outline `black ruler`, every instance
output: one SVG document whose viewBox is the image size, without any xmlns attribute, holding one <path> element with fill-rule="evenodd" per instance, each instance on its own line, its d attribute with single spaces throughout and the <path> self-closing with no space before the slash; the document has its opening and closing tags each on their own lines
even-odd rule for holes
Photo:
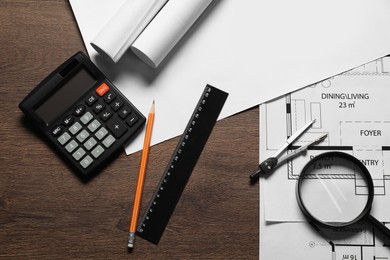
<svg viewBox="0 0 390 260">
<path fill-rule="evenodd" d="M 155 244 L 158 244 L 163 233 L 188 181 L 213 128 L 227 98 L 228 94 L 214 87 L 207 85 L 194 111 L 168 164 L 149 204 L 139 224 L 136 234 L 142 238 L 147 240 Z"/>
</svg>

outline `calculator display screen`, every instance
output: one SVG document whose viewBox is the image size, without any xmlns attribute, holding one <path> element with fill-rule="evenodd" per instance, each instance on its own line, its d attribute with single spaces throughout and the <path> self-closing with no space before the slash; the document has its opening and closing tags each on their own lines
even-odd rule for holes
<svg viewBox="0 0 390 260">
<path fill-rule="evenodd" d="M 45 123 L 49 123 L 58 116 L 60 115 L 90 89 L 96 82 L 96 80 L 86 69 L 82 68 L 69 80 L 50 96 L 36 109 L 36 113 Z"/>
</svg>

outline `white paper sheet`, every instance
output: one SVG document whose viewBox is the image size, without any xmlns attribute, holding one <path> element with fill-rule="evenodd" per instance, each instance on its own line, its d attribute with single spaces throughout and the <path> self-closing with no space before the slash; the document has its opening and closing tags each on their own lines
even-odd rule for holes
<svg viewBox="0 0 390 260">
<path fill-rule="evenodd" d="M 388 168 L 390 160 L 390 113 L 387 98 L 390 93 L 390 57 L 385 57 L 348 72 L 264 104 L 260 107 L 260 153 L 259 160 L 263 161 L 276 151 L 287 137 L 307 121 L 316 118 L 316 122 L 293 146 L 299 146 L 325 132 L 329 134 L 328 138 L 311 150 L 280 167 L 266 178 L 260 178 L 260 259 L 296 259 L 305 260 L 318 259 L 329 260 L 390 259 L 389 239 L 385 240 L 380 232 L 366 222 L 359 222 L 354 226 L 341 230 L 336 229 L 317 231 L 307 223 L 297 203 L 295 193 L 297 177 L 310 156 L 330 150 L 342 150 L 364 161 L 374 180 L 375 192 L 372 214 L 390 227 L 390 211 L 388 205 L 390 183 Z M 377 130 L 375 135 L 363 130 Z"/>
<path fill-rule="evenodd" d="M 322 1 L 300 0 L 293 1 L 285 0 L 266 1 L 254 0 L 215 0 L 160 66 L 157 70 L 151 69 L 137 59 L 131 52 L 127 52 L 119 63 L 114 66 L 109 65 L 99 58 L 89 43 L 124 0 L 70 0 L 76 18 L 90 57 L 118 87 L 143 113 L 147 114 L 151 101 L 156 99 L 156 120 L 152 140 L 152 144 L 164 141 L 182 133 L 201 93 L 207 83 L 223 90 L 230 94 L 222 112 L 220 119 L 291 91 L 311 84 L 390 53 L 390 31 L 387 26 L 390 22 L 390 0 L 336 0 Z M 142 134 L 125 149 L 128 154 L 142 149 Z"/>
<path fill-rule="evenodd" d="M 297 146 L 303 145 L 325 133 L 329 134 L 324 141 L 315 145 L 303 155 L 297 157 L 278 168 L 264 181 L 264 186 L 266 214 L 266 221 L 301 221 L 305 219 L 301 213 L 295 198 L 296 181 L 302 169 L 310 157 L 328 151 L 340 151 L 351 154 L 360 159 L 370 172 L 375 186 L 375 196 L 371 213 L 381 221 L 390 221 L 390 209 L 387 205 L 390 198 L 389 174 L 387 166 L 390 162 L 390 111 L 388 107 L 388 97 L 390 93 L 390 67 L 386 69 L 384 65 L 390 65 L 390 57 L 386 57 L 366 66 L 366 72 L 361 68 L 329 79 L 312 86 L 290 94 L 283 98 L 261 105 L 261 133 L 260 154 L 265 158 L 269 157 L 280 147 L 284 140 L 308 121 L 316 119 L 316 122 L 292 145 Z"/>
<path fill-rule="evenodd" d="M 305 260 L 354 260 L 373 259 L 390 260 L 390 254 L 389 241 L 385 241 L 379 232 L 365 223 L 360 223 L 350 228 L 343 231 L 327 231 L 317 232 L 311 225 L 306 222 L 297 223 L 295 222 L 289 222 L 279 223 L 281 222 L 267 223 L 262 217 L 260 220 L 260 247 L 259 254 L 261 260 L 271 260 L 275 259 L 282 260 L 290 260 L 294 259 Z M 387 223 L 388 228 L 390 223 Z"/>
<path fill-rule="evenodd" d="M 134 0 L 130 1 L 125 1 L 98 33 L 91 42 L 92 47 L 101 55 L 109 61 L 118 62 L 122 55 L 126 52 L 151 20 L 165 4 L 168 0 L 150 0 L 146 1 L 142 0 Z"/>
<path fill-rule="evenodd" d="M 213 0 L 170 0 L 145 29 L 136 40 L 131 47 L 132 51 L 142 60 L 147 64 L 153 68 L 157 68 L 163 60 L 189 29 L 209 5 Z"/>
</svg>

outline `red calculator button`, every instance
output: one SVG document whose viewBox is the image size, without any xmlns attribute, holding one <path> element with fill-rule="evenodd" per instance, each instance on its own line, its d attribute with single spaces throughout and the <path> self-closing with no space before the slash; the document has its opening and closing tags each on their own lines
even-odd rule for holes
<svg viewBox="0 0 390 260">
<path fill-rule="evenodd" d="M 110 88 L 109 87 L 106 83 L 102 83 L 96 90 L 96 91 L 99 96 L 103 96 Z"/>
</svg>

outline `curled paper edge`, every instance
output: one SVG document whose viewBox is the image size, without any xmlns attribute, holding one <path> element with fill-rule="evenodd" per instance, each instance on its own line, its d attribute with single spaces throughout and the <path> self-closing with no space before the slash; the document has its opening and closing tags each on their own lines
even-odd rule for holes
<svg viewBox="0 0 390 260">
<path fill-rule="evenodd" d="M 90 43 L 93 48 L 105 59 L 112 62 L 117 63 L 123 55 L 130 47 L 139 35 L 166 3 L 169 0 L 154 0 L 152 1 L 136 0 L 126 1 L 119 9 L 109 20 Z"/>
<path fill-rule="evenodd" d="M 214 0 L 189 0 L 185 1 L 179 0 L 170 0 L 161 10 L 134 42 L 131 46 L 131 48 L 135 55 L 145 63 L 153 68 L 157 68 L 159 65 L 195 22 L 209 5 Z"/>
</svg>

